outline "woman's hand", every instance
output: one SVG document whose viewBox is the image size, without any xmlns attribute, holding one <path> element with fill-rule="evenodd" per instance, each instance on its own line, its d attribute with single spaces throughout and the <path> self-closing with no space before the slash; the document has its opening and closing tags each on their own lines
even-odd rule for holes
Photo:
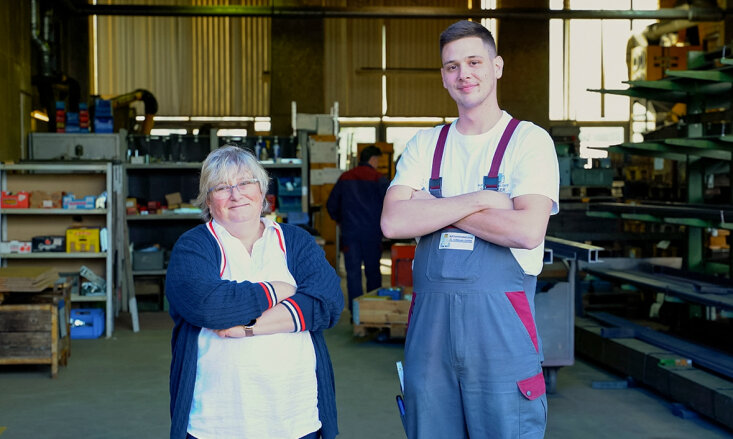
<svg viewBox="0 0 733 439">
<path fill-rule="evenodd" d="M 246 336 L 243 324 L 234 327 L 226 329 L 218 330 L 213 331 L 221 338 L 241 338 Z"/>
</svg>

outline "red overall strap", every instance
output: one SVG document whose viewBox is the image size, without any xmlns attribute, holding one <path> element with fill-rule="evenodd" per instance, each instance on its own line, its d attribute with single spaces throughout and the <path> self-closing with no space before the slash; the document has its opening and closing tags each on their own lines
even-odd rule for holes
<svg viewBox="0 0 733 439">
<path fill-rule="evenodd" d="M 434 153 L 431 176 L 428 189 L 431 194 L 437 197 L 442 197 L 442 183 L 440 175 L 440 170 L 445 144 L 450 127 L 450 124 L 445 124 L 441 129 Z"/>
<path fill-rule="evenodd" d="M 512 118 L 509 122 L 503 133 L 495 152 L 487 178 L 485 178 L 485 189 L 489 189 L 496 190 L 498 186 L 498 172 L 505 152 L 509 142 L 514 132 L 520 121 L 518 119 Z"/>
</svg>

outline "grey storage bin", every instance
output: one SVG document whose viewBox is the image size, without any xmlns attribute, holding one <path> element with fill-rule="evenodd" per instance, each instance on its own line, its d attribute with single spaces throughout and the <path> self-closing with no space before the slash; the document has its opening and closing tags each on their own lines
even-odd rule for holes
<svg viewBox="0 0 733 439">
<path fill-rule="evenodd" d="M 160 270 L 164 269 L 164 253 L 161 249 L 160 251 L 133 251 L 132 266 L 133 270 L 137 271 Z"/>
</svg>

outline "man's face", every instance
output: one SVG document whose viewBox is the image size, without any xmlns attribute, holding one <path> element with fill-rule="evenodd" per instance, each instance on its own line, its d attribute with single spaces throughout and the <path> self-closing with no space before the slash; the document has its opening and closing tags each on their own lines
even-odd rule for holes
<svg viewBox="0 0 733 439">
<path fill-rule="evenodd" d="M 502 76 L 503 62 L 502 57 L 494 55 L 479 37 L 466 37 L 449 43 L 444 46 L 442 52 L 442 66 L 441 73 L 444 86 L 461 109 L 469 110 L 482 104 L 488 99 L 496 100 L 496 81 Z"/>
</svg>

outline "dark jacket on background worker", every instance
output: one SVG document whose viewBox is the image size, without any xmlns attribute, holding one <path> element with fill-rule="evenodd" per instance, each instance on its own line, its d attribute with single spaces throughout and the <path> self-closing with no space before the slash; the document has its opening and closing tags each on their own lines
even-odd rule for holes
<svg viewBox="0 0 733 439">
<path fill-rule="evenodd" d="M 329 214 L 340 226 L 341 241 L 340 246 L 343 253 L 347 277 L 347 287 L 349 295 L 349 309 L 351 309 L 353 299 L 363 294 L 361 268 L 363 261 L 368 291 L 381 287 L 381 274 L 379 268 L 381 253 L 382 234 L 380 224 L 380 219 L 384 197 L 389 183 L 385 177 L 375 169 L 382 151 L 375 146 L 369 146 L 362 151 L 359 166 L 342 174 L 332 190 L 326 205 Z"/>
</svg>

